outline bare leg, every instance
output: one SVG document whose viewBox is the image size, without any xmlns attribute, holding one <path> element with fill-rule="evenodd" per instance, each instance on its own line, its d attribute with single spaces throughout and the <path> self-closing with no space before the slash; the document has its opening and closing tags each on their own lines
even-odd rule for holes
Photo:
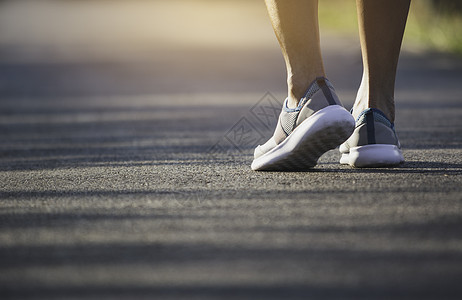
<svg viewBox="0 0 462 300">
<path fill-rule="evenodd" d="M 265 0 L 272 24 L 280 45 L 286 64 L 287 69 L 288 97 L 288 107 L 296 107 L 299 101 L 306 91 L 310 84 L 316 77 L 325 76 L 321 54 L 319 34 L 318 15 L 318 0 Z"/>
<path fill-rule="evenodd" d="M 395 79 L 398 60 L 404 31 L 410 4 L 410 0 L 356 0 L 357 6 L 360 38 L 364 68 L 362 80 L 354 106 L 353 113 L 355 118 L 366 108 L 377 108 L 384 112 L 393 123 L 395 116 L 394 93 Z"/>
</svg>

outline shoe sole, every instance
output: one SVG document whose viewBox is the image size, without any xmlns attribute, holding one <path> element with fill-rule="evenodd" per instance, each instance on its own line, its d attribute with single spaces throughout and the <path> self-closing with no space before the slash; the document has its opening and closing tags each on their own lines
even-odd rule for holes
<svg viewBox="0 0 462 300">
<path fill-rule="evenodd" d="M 346 141 L 354 131 L 355 123 L 354 119 L 350 113 L 340 105 L 331 105 L 315 113 L 300 124 L 284 141 L 268 152 L 257 158 L 253 161 L 251 166 L 252 170 L 265 171 L 296 171 L 305 170 L 314 167 L 321 155 Z"/>
<path fill-rule="evenodd" d="M 343 153 L 340 160 L 340 164 L 347 164 L 353 167 L 361 168 L 368 167 L 384 167 L 395 166 L 401 164 L 404 160 L 401 150 L 395 145 L 384 144 L 372 144 L 374 145 L 369 145 L 354 147 L 351 148 L 349 153 Z"/>
</svg>

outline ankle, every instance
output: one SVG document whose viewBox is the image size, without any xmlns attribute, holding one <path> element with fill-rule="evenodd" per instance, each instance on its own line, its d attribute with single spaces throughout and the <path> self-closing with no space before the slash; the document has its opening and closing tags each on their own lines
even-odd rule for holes
<svg viewBox="0 0 462 300">
<path fill-rule="evenodd" d="M 293 94 L 292 96 L 289 92 L 289 95 L 287 99 L 287 107 L 290 108 L 296 108 L 298 105 L 300 101 L 300 99 L 295 97 Z"/>
<path fill-rule="evenodd" d="M 288 83 L 288 97 L 287 104 L 289 108 L 293 108 L 297 107 L 300 101 L 304 94 L 307 87 L 303 85 L 299 84 L 297 84 L 291 80 L 289 80 Z"/>
<path fill-rule="evenodd" d="M 353 108 L 352 114 L 355 119 L 365 110 L 369 108 L 374 108 L 379 110 L 383 112 L 386 117 L 393 123 L 395 118 L 395 108 L 393 94 L 393 89 L 373 89 L 369 86 L 368 81 L 364 79 L 364 75 L 360 88 L 359 88 Z M 387 91 L 385 94 L 384 90 Z"/>
<path fill-rule="evenodd" d="M 294 77 L 289 78 L 288 83 L 288 99 L 287 104 L 289 108 L 294 108 L 298 106 L 300 101 L 305 95 L 307 91 L 316 79 L 320 77 L 326 77 L 323 75 L 320 76 L 316 76 L 309 80 L 303 79 L 305 80 L 297 80 L 296 81 Z"/>
<path fill-rule="evenodd" d="M 356 101 L 353 106 L 352 113 L 353 116 L 356 121 L 357 119 L 361 113 L 365 110 L 369 108 L 369 105 L 366 103 Z"/>
</svg>

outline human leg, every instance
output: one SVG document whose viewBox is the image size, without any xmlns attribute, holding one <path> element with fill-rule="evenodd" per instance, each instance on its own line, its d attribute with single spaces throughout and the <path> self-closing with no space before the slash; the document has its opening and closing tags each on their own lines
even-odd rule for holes
<svg viewBox="0 0 462 300">
<path fill-rule="evenodd" d="M 252 170 L 304 170 L 315 166 L 319 158 L 322 154 L 344 142 L 351 134 L 354 128 L 354 119 L 342 106 L 330 82 L 325 78 L 320 47 L 318 22 L 317 17 L 317 0 L 266 0 L 267 8 L 287 66 L 288 97 L 284 103 L 274 134 L 265 144 L 259 146 L 255 149 Z"/>
<path fill-rule="evenodd" d="M 363 62 L 364 67 L 362 80 L 353 109 L 353 114 L 356 119 L 362 111 L 368 108 L 376 108 L 382 111 L 392 123 L 394 122 L 395 114 L 394 96 L 395 78 L 399 54 L 410 4 L 410 0 L 356 0 L 357 6 L 359 30 Z"/>
<path fill-rule="evenodd" d="M 409 8 L 410 0 L 357 0 L 358 18 L 364 69 L 361 83 L 353 109 L 353 115 L 356 120 L 355 130 L 349 139 L 339 147 L 342 154 L 340 162 L 356 167 L 375 167 L 396 165 L 404 161 L 400 144 L 393 125 L 395 117 L 394 92 L 396 71 L 401 44 Z"/>
<path fill-rule="evenodd" d="M 321 55 L 318 18 L 318 0 L 265 0 L 272 25 L 281 48 L 285 60 L 287 71 L 288 99 L 288 106 L 292 108 L 296 107 L 312 81 L 316 78 L 325 76 L 324 68 Z"/>
</svg>

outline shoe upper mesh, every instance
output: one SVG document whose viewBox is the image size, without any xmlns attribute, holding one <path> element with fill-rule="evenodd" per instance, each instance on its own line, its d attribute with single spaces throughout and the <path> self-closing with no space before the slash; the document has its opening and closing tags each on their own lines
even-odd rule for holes
<svg viewBox="0 0 462 300">
<path fill-rule="evenodd" d="M 296 112 L 283 112 L 281 115 L 281 126 L 286 134 L 289 135 L 293 130 L 299 113 L 298 111 Z"/>
<path fill-rule="evenodd" d="M 392 125 L 390 121 L 384 116 L 378 113 L 374 113 L 373 115 L 374 117 L 374 121 L 383 123 L 384 124 L 388 126 L 388 127 L 392 127 Z"/>
<path fill-rule="evenodd" d="M 307 102 L 312 98 L 314 94 L 321 90 L 321 88 L 316 80 L 313 81 L 296 108 L 294 109 L 288 109 L 286 105 L 287 105 L 287 98 L 283 106 L 283 110 L 280 116 L 280 125 L 287 136 L 294 130 L 298 116 L 299 116 L 300 111 Z M 323 80 L 330 89 L 334 90 L 332 85 L 327 79 Z"/>
<path fill-rule="evenodd" d="M 379 122 L 391 128 L 393 128 L 393 126 L 392 124 L 386 117 L 374 110 L 372 110 L 373 118 L 375 122 Z M 369 110 L 365 110 L 360 116 L 358 120 L 356 122 L 356 126 L 359 126 L 366 123 L 366 114 L 368 111 Z"/>
<path fill-rule="evenodd" d="M 321 89 L 322 88 L 318 85 L 317 81 L 314 81 L 310 86 L 304 95 L 299 104 L 299 107 L 301 107 L 306 104 L 307 101 L 312 98 L 313 95 Z M 333 90 L 334 90 L 334 88 L 330 81 L 326 79 L 325 82 L 328 87 Z"/>
<path fill-rule="evenodd" d="M 306 93 L 305 92 L 304 98 L 309 99 L 317 92 L 320 88 L 317 82 L 315 81 L 309 88 Z"/>
</svg>

